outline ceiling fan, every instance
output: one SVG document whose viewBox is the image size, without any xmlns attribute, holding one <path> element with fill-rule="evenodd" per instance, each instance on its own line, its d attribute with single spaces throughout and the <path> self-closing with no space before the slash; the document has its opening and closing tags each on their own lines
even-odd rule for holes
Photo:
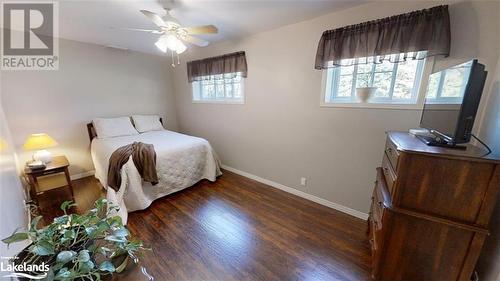
<svg viewBox="0 0 500 281">
<path fill-rule="evenodd" d="M 146 32 L 153 34 L 161 35 L 155 44 L 158 49 L 165 53 L 169 50 L 172 52 L 172 58 L 174 54 L 178 55 L 186 51 L 187 47 L 184 43 L 185 42 L 202 47 L 208 46 L 209 42 L 203 39 L 191 35 L 212 34 L 216 34 L 219 30 L 213 25 L 208 25 L 189 27 L 183 27 L 170 13 L 170 9 L 166 9 L 166 15 L 162 17 L 152 11 L 142 10 L 139 11 L 152 21 L 159 29 L 147 29 L 123 28 L 127 30 Z"/>
</svg>

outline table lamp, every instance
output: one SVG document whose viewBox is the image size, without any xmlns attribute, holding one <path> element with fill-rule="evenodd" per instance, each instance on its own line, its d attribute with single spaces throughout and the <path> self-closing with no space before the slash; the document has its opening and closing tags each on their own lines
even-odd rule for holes
<svg viewBox="0 0 500 281">
<path fill-rule="evenodd" d="M 48 135 L 44 133 L 37 134 L 33 134 L 29 136 L 23 146 L 24 150 L 37 150 L 33 155 L 33 159 L 36 161 L 41 161 L 44 163 L 50 163 L 52 160 L 52 155 L 46 148 L 54 147 L 58 145 L 56 141 Z"/>
</svg>

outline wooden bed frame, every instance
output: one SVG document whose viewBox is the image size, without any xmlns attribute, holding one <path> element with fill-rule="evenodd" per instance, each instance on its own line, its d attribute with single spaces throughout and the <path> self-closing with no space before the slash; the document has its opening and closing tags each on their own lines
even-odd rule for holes
<svg viewBox="0 0 500 281">
<path fill-rule="evenodd" d="M 91 143 L 93 139 L 97 137 L 97 134 L 94 127 L 92 122 L 87 124 L 87 129 L 90 141 Z M 162 125 L 163 125 L 163 122 L 161 116 L 159 120 Z M 131 120 L 132 122 L 133 124 L 133 120 Z"/>
</svg>

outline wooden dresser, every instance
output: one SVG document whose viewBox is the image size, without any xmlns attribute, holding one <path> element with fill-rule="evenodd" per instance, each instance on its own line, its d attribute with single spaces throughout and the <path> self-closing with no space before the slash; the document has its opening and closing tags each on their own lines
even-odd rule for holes
<svg viewBox="0 0 500 281">
<path fill-rule="evenodd" d="M 372 250 L 372 279 L 386 281 L 459 281 L 469 281 L 483 244 L 488 234 L 488 226 L 493 209 L 499 195 L 500 185 L 500 159 L 491 155 L 484 157 L 485 151 L 469 144 L 466 151 L 428 146 L 406 132 L 388 132 L 386 145 L 381 167 L 377 168 L 377 174 L 368 224 L 368 232 Z"/>
</svg>

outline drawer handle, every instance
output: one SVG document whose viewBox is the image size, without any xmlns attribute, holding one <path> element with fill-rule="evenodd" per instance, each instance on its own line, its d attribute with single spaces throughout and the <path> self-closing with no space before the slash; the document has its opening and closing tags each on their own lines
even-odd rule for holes
<svg viewBox="0 0 500 281">
<path fill-rule="evenodd" d="M 387 150 L 388 153 L 392 154 L 393 150 L 392 148 L 388 147 Z"/>
<path fill-rule="evenodd" d="M 381 207 L 382 207 L 382 202 L 380 201 L 376 203 Z"/>
<path fill-rule="evenodd" d="M 388 174 L 389 170 L 387 167 L 384 167 L 383 169 L 385 174 Z"/>
</svg>

